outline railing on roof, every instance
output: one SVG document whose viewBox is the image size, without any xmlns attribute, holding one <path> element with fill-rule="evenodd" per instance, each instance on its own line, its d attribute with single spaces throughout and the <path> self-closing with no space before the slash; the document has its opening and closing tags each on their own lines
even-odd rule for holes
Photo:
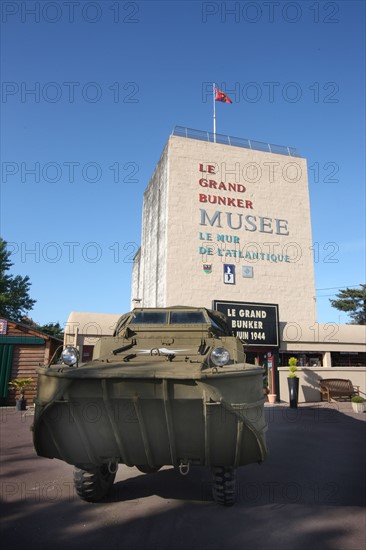
<svg viewBox="0 0 366 550">
<path fill-rule="evenodd" d="M 239 147 L 267 152 L 295 157 L 301 157 L 296 148 L 272 144 L 243 138 L 233 137 L 228 135 L 216 134 L 216 139 L 214 138 L 214 134 L 210 132 L 183 127 L 179 126 L 175 126 L 171 135 L 215 143 L 214 142 L 231 146 Z"/>
</svg>

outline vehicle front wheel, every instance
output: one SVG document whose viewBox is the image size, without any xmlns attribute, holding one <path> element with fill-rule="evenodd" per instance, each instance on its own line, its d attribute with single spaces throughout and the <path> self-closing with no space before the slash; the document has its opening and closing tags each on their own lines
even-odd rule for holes
<svg viewBox="0 0 366 550">
<path fill-rule="evenodd" d="M 235 502 L 236 498 L 236 469 L 231 467 L 216 466 L 212 468 L 213 481 L 212 486 L 212 491 L 214 500 L 219 504 L 225 506 L 233 506 Z"/>
<path fill-rule="evenodd" d="M 91 466 L 86 470 L 75 467 L 73 477 L 75 490 L 80 498 L 88 502 L 98 502 L 106 496 L 113 485 L 118 467 L 118 463 L 113 463 L 111 464 L 104 464 L 97 466 Z"/>
</svg>

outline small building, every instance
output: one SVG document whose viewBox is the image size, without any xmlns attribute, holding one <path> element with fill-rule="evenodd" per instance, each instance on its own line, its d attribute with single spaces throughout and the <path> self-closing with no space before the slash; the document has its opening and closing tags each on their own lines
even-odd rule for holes
<svg viewBox="0 0 366 550">
<path fill-rule="evenodd" d="M 15 405 L 15 392 L 9 389 L 9 381 L 18 378 L 32 378 L 34 383 L 26 390 L 26 397 L 28 404 L 33 402 L 36 391 L 37 376 L 36 369 L 39 365 L 48 363 L 59 346 L 62 345 L 62 341 L 54 337 L 35 329 L 20 323 L 5 319 L 0 319 L 0 405 Z"/>
<path fill-rule="evenodd" d="M 86 362 L 92 360 L 93 354 L 93 349 L 96 342 L 101 336 L 108 336 L 113 335 L 114 330 L 118 320 L 121 316 L 121 313 L 117 314 L 84 312 L 71 312 L 66 323 L 64 334 L 64 346 L 74 346 L 79 350 L 81 362 Z"/>
</svg>

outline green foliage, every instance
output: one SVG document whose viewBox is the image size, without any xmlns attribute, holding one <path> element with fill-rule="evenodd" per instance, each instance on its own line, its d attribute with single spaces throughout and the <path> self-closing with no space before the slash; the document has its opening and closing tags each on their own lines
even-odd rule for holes
<svg viewBox="0 0 366 550">
<path fill-rule="evenodd" d="M 26 325 L 36 330 L 38 330 L 44 333 L 59 339 L 63 340 L 64 336 L 64 332 L 59 322 L 53 323 L 48 323 L 44 325 L 40 325 L 35 322 L 32 318 L 26 317 L 22 317 L 21 322 Z"/>
<path fill-rule="evenodd" d="M 366 400 L 360 396 L 353 396 L 351 399 L 352 402 L 355 403 L 362 403 Z"/>
<path fill-rule="evenodd" d="M 352 324 L 366 325 L 366 284 L 361 284 L 359 289 L 353 289 L 347 288 L 341 291 L 336 295 L 338 299 L 330 299 L 331 306 L 337 309 L 348 313 L 352 320 Z"/>
<path fill-rule="evenodd" d="M 40 325 L 31 318 L 26 316 L 21 318 L 21 322 L 29 327 L 59 339 L 63 340 L 64 336 L 64 332 L 59 322 L 54 323 L 52 322 L 42 325 Z"/>
<path fill-rule="evenodd" d="M 298 360 L 294 357 L 290 357 L 288 361 L 290 374 L 287 376 L 290 378 L 296 378 L 297 376 L 296 372 L 297 370 L 297 366 Z"/>
<path fill-rule="evenodd" d="M 60 338 L 58 339 L 63 340 L 64 334 L 63 329 L 59 323 L 59 322 L 55 323 L 49 323 L 44 325 L 38 326 L 38 329 L 42 332 L 49 335 L 53 336 L 56 338 Z"/>
<path fill-rule="evenodd" d="M 18 378 L 9 382 L 9 385 L 19 392 L 21 400 L 24 396 L 24 393 L 26 388 L 33 383 L 33 379 L 31 378 Z"/>
<path fill-rule="evenodd" d="M 23 277 L 6 274 L 12 265 L 10 258 L 11 253 L 7 251 L 7 243 L 0 236 L 0 317 L 4 317 L 16 321 L 21 321 L 25 313 L 33 308 L 36 301 L 30 298 L 29 291 L 31 284 L 28 276 Z"/>
</svg>

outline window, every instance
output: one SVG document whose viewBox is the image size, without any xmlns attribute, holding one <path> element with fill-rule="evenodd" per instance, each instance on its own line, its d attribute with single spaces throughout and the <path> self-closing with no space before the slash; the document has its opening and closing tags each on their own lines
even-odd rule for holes
<svg viewBox="0 0 366 550">
<path fill-rule="evenodd" d="M 166 324 L 167 320 L 167 315 L 165 311 L 160 312 L 156 311 L 148 312 L 150 311 L 141 311 L 135 313 L 133 318 L 131 321 L 132 324 Z"/>
<path fill-rule="evenodd" d="M 82 349 L 82 356 L 81 361 L 82 363 L 86 362 L 91 361 L 93 356 L 93 352 L 94 346 L 92 345 L 84 345 Z"/>
<path fill-rule="evenodd" d="M 208 324 L 202 311 L 175 311 L 170 313 L 170 324 Z"/>
<path fill-rule="evenodd" d="M 358 366 L 362 367 L 366 365 L 366 353 L 362 352 L 331 352 L 331 356 L 332 366 L 335 367 L 339 366 L 342 367 L 358 367 Z"/>
</svg>

